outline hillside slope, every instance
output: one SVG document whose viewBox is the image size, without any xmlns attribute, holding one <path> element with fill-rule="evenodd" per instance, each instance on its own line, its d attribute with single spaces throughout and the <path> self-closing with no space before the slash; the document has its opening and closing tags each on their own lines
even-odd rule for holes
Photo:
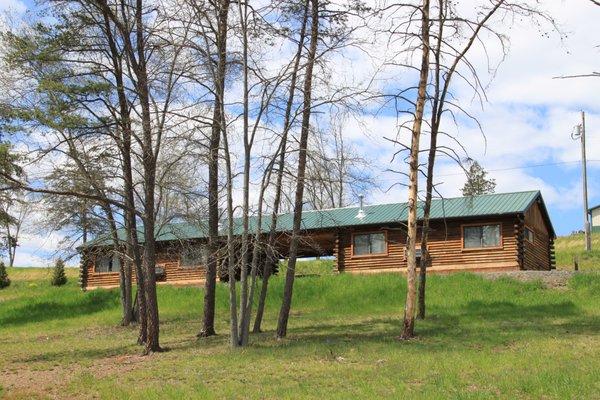
<svg viewBox="0 0 600 400">
<path fill-rule="evenodd" d="M 592 252 L 584 252 L 584 234 L 579 234 L 571 235 L 557 238 L 555 242 L 556 263 L 557 269 L 573 269 L 573 259 L 577 257 L 580 270 L 600 270 L 600 233 L 596 233 L 592 235 Z"/>
<path fill-rule="evenodd" d="M 119 289 L 80 291 L 74 273 L 64 287 L 51 287 L 48 269 L 9 270 L 14 285 L 0 291 L 0 399 L 179 399 L 183 398 L 230 399 L 346 399 L 350 398 L 415 399 L 571 399 L 576 398 L 597 399 L 600 392 L 600 276 L 596 274 L 577 274 L 560 290 L 548 289 L 538 282 L 518 282 L 505 278 L 491 281 L 469 273 L 428 278 L 428 319 L 416 322 L 417 339 L 403 342 L 395 340 L 401 329 L 406 280 L 397 274 L 303 276 L 296 281 L 288 338 L 276 341 L 274 334 L 284 283 L 284 273 L 271 279 L 262 334 L 252 334 L 250 348 L 233 351 L 228 346 L 228 285 L 217 284 L 216 320 L 217 336 L 199 340 L 194 337 L 200 326 L 203 290 L 198 287 L 158 286 L 162 345 L 170 351 L 142 358 L 136 342 L 137 326 L 120 327 Z M 407 360 L 415 360 L 416 367 L 407 367 Z M 313 273 L 321 269 L 313 264 Z"/>
</svg>

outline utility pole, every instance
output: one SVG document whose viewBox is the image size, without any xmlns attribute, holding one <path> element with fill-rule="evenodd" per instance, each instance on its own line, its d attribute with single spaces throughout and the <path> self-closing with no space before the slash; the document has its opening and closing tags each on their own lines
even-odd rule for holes
<svg viewBox="0 0 600 400">
<path fill-rule="evenodd" d="M 571 135 L 572 139 L 581 141 L 582 165 L 582 176 L 583 196 L 584 218 L 585 246 L 585 251 L 591 251 L 591 240 L 590 227 L 588 203 L 587 182 L 586 149 L 585 138 L 585 115 L 584 111 L 581 111 L 581 124 L 577 125 L 577 132 Z"/>
</svg>

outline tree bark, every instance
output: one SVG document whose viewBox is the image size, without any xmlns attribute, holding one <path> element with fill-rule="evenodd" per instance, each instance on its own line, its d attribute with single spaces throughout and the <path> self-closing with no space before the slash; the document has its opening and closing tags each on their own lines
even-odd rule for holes
<svg viewBox="0 0 600 400">
<path fill-rule="evenodd" d="M 429 0 L 424 0 L 422 8 L 422 24 L 421 28 L 422 50 L 422 56 L 415 114 L 412 130 L 409 166 L 409 177 L 407 247 L 407 293 L 404 312 L 403 329 L 400 339 L 409 339 L 414 337 L 414 328 L 416 297 L 416 253 L 417 219 L 418 183 L 419 161 L 419 147 L 424 110 L 426 101 L 429 66 L 429 12 L 430 4 Z"/>
<path fill-rule="evenodd" d="M 126 238 L 125 251 L 129 260 L 126 271 L 129 289 L 132 293 L 132 263 L 135 268 L 137 288 L 135 301 L 131 305 L 131 321 L 137 320 L 139 324 L 138 344 L 146 344 L 147 317 L 145 296 L 139 294 L 144 292 L 144 282 L 141 257 L 137 231 L 134 194 L 134 188 L 131 152 L 132 140 L 132 135 L 129 103 L 125 91 L 123 71 L 123 55 L 119 52 L 110 25 L 110 17 L 104 10 L 105 35 L 106 33 L 116 85 L 116 89 L 119 106 L 119 121 L 120 130 L 119 147 L 122 159 L 124 205 L 123 210 L 125 222 Z"/>
<path fill-rule="evenodd" d="M 218 53 L 217 70 L 214 77 L 215 83 L 215 94 L 213 116 L 209 149 L 209 158 L 208 167 L 209 171 L 208 194 L 208 226 L 209 232 L 207 268 L 204 295 L 204 304 L 202 328 L 197 337 L 207 337 L 217 334 L 214 327 L 217 266 L 217 255 L 219 251 L 219 221 L 218 164 L 220 140 L 223 129 L 222 125 L 223 117 L 222 113 L 225 84 L 227 45 L 228 16 L 230 0 L 219 0 L 218 21 L 217 48 Z"/>
<path fill-rule="evenodd" d="M 119 271 L 120 293 L 122 311 L 121 326 L 127 326 L 133 321 L 133 310 L 132 306 L 133 302 L 132 295 L 131 271 L 127 264 L 125 257 L 123 257 L 121 249 L 122 247 L 118 236 L 118 232 L 116 222 L 113 213 L 108 204 L 102 206 L 105 210 L 110 228 L 113 242 L 113 257 L 117 257 L 119 260 Z"/>
<path fill-rule="evenodd" d="M 142 137 L 142 158 L 144 181 L 144 247 L 142 263 L 144 285 L 143 292 L 145 297 L 147 324 L 146 331 L 145 354 L 162 351 L 159 342 L 159 319 L 155 272 L 156 256 L 155 225 L 155 199 L 156 177 L 156 157 L 158 153 L 154 147 L 151 121 L 149 85 L 146 66 L 146 58 L 143 15 L 143 0 L 136 0 L 135 22 L 136 28 L 135 36 L 137 53 L 137 61 L 134 66 L 137 79 L 136 86 L 141 107 Z M 132 60 L 136 59 L 131 53 Z"/>
<path fill-rule="evenodd" d="M 289 257 L 282 303 L 279 314 L 277 330 L 277 338 L 284 338 L 287 333 L 287 328 L 292 301 L 296 262 L 298 252 L 302 213 L 308 138 L 310 129 L 310 117 L 312 112 L 311 107 L 312 101 L 312 78 L 319 34 L 319 0 L 307 0 L 311 5 L 311 28 L 309 49 L 307 55 L 307 60 L 304 87 L 304 97 L 302 115 L 302 124 L 300 136 L 299 153 L 296 189 L 294 207 L 293 226 L 289 250 Z"/>
<path fill-rule="evenodd" d="M 229 145 L 226 132 L 223 129 L 223 137 L 224 157 L 226 169 L 227 185 L 227 250 L 229 298 L 230 312 L 230 345 L 232 348 L 239 347 L 240 343 L 238 327 L 236 284 L 236 262 L 234 242 L 233 209 L 233 179 L 231 161 L 229 150 Z"/>
<path fill-rule="evenodd" d="M 277 219 L 280 207 L 281 201 L 283 179 L 289 130 L 291 125 L 291 117 L 294 100 L 298 74 L 306 33 L 309 8 L 307 2 L 305 6 L 294 64 L 290 81 L 290 88 L 285 111 L 282 136 L 279 147 L 279 154 L 275 192 L 268 239 L 267 238 L 266 255 L 264 262 L 261 289 L 258 302 L 256 315 L 253 328 L 253 333 L 260 333 L 263 316 L 265 307 L 268 288 L 268 283 L 277 262 L 277 255 L 275 249 Z"/>
<path fill-rule="evenodd" d="M 429 253 L 428 244 L 430 229 L 430 216 L 433 188 L 433 180 L 434 168 L 437 150 L 437 141 L 440 127 L 450 83 L 458 65 L 464 58 L 475 41 L 481 29 L 491 17 L 503 4 L 504 0 L 498 1 L 488 12 L 482 20 L 477 23 L 465 46 L 456 56 L 442 77 L 442 51 L 445 24 L 447 20 L 447 3 L 443 0 L 438 0 L 438 15 L 437 19 L 438 27 L 434 47 L 432 51 L 434 55 L 434 90 L 430 123 L 431 133 L 427 167 L 426 197 L 424 204 L 421 247 L 422 256 L 420 264 L 418 296 L 418 309 L 417 316 L 420 320 L 425 318 L 426 310 L 426 271 L 431 263 L 431 257 Z"/>
<path fill-rule="evenodd" d="M 426 313 L 426 274 L 431 262 L 431 258 L 429 253 L 428 244 L 430 229 L 430 216 L 433 191 L 433 178 L 437 147 L 437 140 L 441 113 L 438 112 L 440 105 L 441 75 L 441 46 L 443 42 L 444 22 L 444 0 L 438 0 L 438 30 L 433 51 L 435 64 L 434 69 L 434 92 L 430 125 L 431 129 L 426 178 L 426 194 L 423 212 L 421 240 L 421 254 L 419 275 L 417 319 L 425 319 Z"/>
<path fill-rule="evenodd" d="M 248 331 L 246 328 L 249 322 L 249 289 L 248 284 L 249 216 L 250 167 L 252 144 L 252 139 L 250 138 L 249 125 L 248 64 L 247 0 L 242 7 L 242 2 L 238 2 L 238 7 L 241 21 L 242 39 L 243 44 L 242 55 L 243 95 L 243 133 L 244 155 L 243 180 L 243 216 L 242 214 L 243 225 L 241 251 L 240 296 L 239 319 L 240 324 L 238 334 L 240 347 L 248 344 Z M 258 229 L 260 229 L 260 224 L 261 216 L 259 212 L 258 221 Z"/>
</svg>

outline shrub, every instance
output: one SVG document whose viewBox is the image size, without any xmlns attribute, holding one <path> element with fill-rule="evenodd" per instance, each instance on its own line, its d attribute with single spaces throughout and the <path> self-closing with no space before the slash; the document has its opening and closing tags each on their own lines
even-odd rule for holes
<svg viewBox="0 0 600 400">
<path fill-rule="evenodd" d="M 67 283 L 67 279 L 64 268 L 64 262 L 63 260 L 59 258 L 56 262 L 54 267 L 53 274 L 51 281 L 52 286 L 61 286 Z"/>
<path fill-rule="evenodd" d="M 6 288 L 6 287 L 10 286 L 11 281 L 10 280 L 8 276 L 4 262 L 0 261 L 0 289 Z"/>
</svg>

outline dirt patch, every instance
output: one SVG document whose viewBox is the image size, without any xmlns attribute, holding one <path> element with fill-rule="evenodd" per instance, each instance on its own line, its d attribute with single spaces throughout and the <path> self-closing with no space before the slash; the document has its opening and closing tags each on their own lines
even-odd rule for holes
<svg viewBox="0 0 600 400">
<path fill-rule="evenodd" d="M 32 369 L 30 365 L 22 364 L 13 364 L 10 370 L 6 370 L 2 371 L 2 378 L 0 381 L 4 387 L 7 397 L 24 398 L 60 398 L 57 394 L 53 393 L 52 386 L 56 386 L 56 382 L 64 382 L 68 375 L 74 371 L 69 368 L 68 370 L 62 367 L 42 369 Z"/>
<path fill-rule="evenodd" d="M 117 375 L 132 371 L 140 367 L 149 358 L 139 355 L 122 355 L 95 359 L 92 366 L 83 366 L 74 362 L 66 366 L 57 366 L 41 365 L 37 363 L 13 363 L 10 368 L 0 372 L 1 377 L 0 382 L 4 388 L 6 396 L 14 396 L 20 398 L 48 398 L 57 399 L 64 398 L 64 394 L 60 389 L 60 384 L 57 388 L 57 382 L 67 382 L 72 378 L 83 373 L 88 373 L 99 379 L 109 376 Z"/>
<path fill-rule="evenodd" d="M 152 356 L 132 355 L 124 355 L 120 356 L 115 356 L 101 359 L 94 363 L 93 370 L 98 378 L 121 374 L 125 372 L 130 372 L 140 367 L 143 362 L 148 360 Z"/>
<path fill-rule="evenodd" d="M 525 282 L 537 281 L 541 281 L 544 286 L 548 288 L 562 288 L 566 287 L 568 282 L 574 275 L 580 273 L 576 271 L 564 271 L 560 270 L 544 271 L 539 271 L 530 270 L 526 271 L 515 271 L 493 272 L 483 272 L 478 274 L 485 278 L 493 280 L 500 278 L 505 277 Z"/>
</svg>

